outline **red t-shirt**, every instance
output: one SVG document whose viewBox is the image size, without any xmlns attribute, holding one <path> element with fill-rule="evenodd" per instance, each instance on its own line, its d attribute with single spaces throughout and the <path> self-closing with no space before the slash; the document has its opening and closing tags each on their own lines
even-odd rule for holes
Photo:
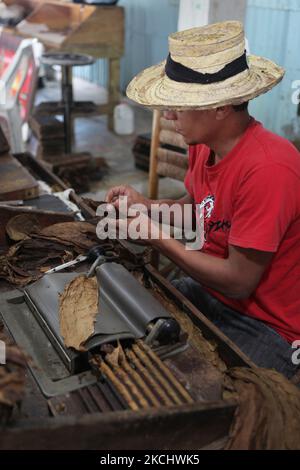
<svg viewBox="0 0 300 470">
<path fill-rule="evenodd" d="M 246 131 L 236 146 L 217 164 L 209 166 L 210 149 L 204 145 L 189 146 L 189 167 L 185 180 L 186 187 L 196 204 L 204 206 L 205 241 L 202 251 L 217 257 L 228 258 L 228 244 L 275 253 L 272 262 L 265 272 L 257 288 L 250 298 L 243 300 L 230 299 L 216 291 L 208 289 L 213 295 L 227 305 L 242 313 L 263 321 L 275 330 L 290 342 L 300 338 L 300 154 L 291 143 L 267 130 L 259 123 L 253 119 Z"/>
</svg>

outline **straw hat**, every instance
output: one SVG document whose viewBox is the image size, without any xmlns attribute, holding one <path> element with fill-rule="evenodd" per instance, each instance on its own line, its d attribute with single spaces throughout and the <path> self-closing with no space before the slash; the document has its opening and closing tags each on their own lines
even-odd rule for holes
<svg viewBox="0 0 300 470">
<path fill-rule="evenodd" d="M 284 69 L 267 59 L 256 56 L 246 55 L 243 25 L 237 21 L 226 21 L 202 27 L 194 28 L 171 34 L 169 38 L 169 56 L 167 60 L 146 69 L 136 76 L 129 84 L 127 90 L 127 97 L 145 106 L 149 106 L 156 109 L 164 109 L 169 108 L 177 110 L 190 109 L 207 109 L 230 104 L 239 104 L 252 99 L 266 92 L 280 82 L 284 74 Z"/>
</svg>

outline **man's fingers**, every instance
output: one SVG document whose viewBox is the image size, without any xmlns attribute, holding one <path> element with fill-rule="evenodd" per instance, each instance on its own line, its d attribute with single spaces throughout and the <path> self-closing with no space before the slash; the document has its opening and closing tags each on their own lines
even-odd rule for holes
<svg viewBox="0 0 300 470">
<path fill-rule="evenodd" d="M 109 203 L 113 203 L 113 201 L 117 198 L 119 193 L 118 188 L 114 187 L 115 188 L 111 188 L 107 193 L 105 198 L 105 202 Z"/>
<path fill-rule="evenodd" d="M 127 186 L 121 185 L 122 186 L 117 186 L 110 189 L 106 195 L 105 200 L 105 201 L 109 203 L 113 203 L 118 200 L 119 197 L 126 194 L 128 190 L 128 188 Z"/>
</svg>

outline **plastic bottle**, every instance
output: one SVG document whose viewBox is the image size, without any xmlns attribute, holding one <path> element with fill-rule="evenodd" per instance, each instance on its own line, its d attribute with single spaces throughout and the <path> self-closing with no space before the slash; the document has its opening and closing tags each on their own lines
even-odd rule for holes
<svg viewBox="0 0 300 470">
<path fill-rule="evenodd" d="M 117 105 L 114 109 L 114 130 L 116 134 L 123 135 L 131 135 L 134 131 L 134 114 L 133 110 L 127 103 L 122 103 Z"/>
</svg>

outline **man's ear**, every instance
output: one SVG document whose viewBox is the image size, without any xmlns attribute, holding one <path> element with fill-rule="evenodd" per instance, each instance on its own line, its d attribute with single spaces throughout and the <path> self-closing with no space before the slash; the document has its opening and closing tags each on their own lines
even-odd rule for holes
<svg viewBox="0 0 300 470">
<path fill-rule="evenodd" d="M 222 106 L 217 108 L 216 107 L 215 114 L 216 120 L 224 120 L 230 113 L 231 115 L 232 110 L 232 106 Z"/>
</svg>

